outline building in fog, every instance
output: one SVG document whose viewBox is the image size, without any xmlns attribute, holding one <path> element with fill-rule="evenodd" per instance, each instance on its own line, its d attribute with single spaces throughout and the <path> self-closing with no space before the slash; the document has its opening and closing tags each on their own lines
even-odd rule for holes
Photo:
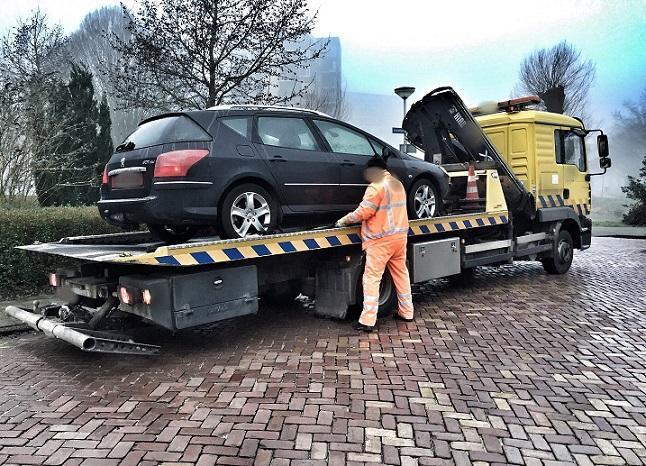
<svg viewBox="0 0 646 466">
<path fill-rule="evenodd" d="M 322 38 L 316 38 L 308 36 L 299 46 L 305 48 L 312 46 L 316 47 L 317 43 L 322 44 L 327 41 L 327 46 L 324 55 L 302 68 L 289 68 L 275 81 L 276 91 L 279 96 L 289 96 L 307 89 L 306 93 L 315 93 L 320 101 L 322 96 L 336 96 L 341 94 L 342 88 L 341 45 L 338 37 Z M 323 107 L 321 111 L 327 111 Z"/>
</svg>

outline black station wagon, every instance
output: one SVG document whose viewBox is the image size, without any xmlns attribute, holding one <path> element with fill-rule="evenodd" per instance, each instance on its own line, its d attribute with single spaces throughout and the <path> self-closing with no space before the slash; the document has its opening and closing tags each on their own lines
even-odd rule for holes
<svg viewBox="0 0 646 466">
<path fill-rule="evenodd" d="M 410 218 L 423 218 L 438 215 L 442 209 L 442 199 L 448 189 L 448 175 L 439 167 L 399 151 L 362 130 L 318 112 L 294 108 L 232 105 L 214 107 L 207 110 L 165 114 L 145 120 L 115 151 L 104 171 L 98 207 L 103 219 L 125 228 L 144 223 L 156 237 L 167 242 L 184 242 L 194 235 L 197 227 L 212 225 L 223 238 L 235 238 L 280 231 L 283 227 L 305 227 L 324 224 L 355 208 L 360 201 L 367 185 L 363 177 L 363 168 L 369 157 L 385 157 L 391 172 L 401 180 L 409 194 Z"/>
</svg>

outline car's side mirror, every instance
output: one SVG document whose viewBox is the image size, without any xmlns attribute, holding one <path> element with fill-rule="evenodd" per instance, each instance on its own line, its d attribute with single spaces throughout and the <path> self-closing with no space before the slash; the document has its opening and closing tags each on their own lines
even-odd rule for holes
<svg viewBox="0 0 646 466">
<path fill-rule="evenodd" d="M 603 159 L 608 157 L 609 153 L 608 140 L 607 135 L 603 134 L 601 134 L 597 136 L 597 143 L 598 155 L 600 159 Z"/>
<path fill-rule="evenodd" d="M 382 152 L 381 157 L 385 160 L 387 161 L 393 154 L 389 147 L 384 147 L 382 150 Z"/>
<path fill-rule="evenodd" d="M 599 159 L 600 168 L 605 169 L 610 168 L 611 166 L 611 159 L 608 157 L 603 157 Z"/>
</svg>

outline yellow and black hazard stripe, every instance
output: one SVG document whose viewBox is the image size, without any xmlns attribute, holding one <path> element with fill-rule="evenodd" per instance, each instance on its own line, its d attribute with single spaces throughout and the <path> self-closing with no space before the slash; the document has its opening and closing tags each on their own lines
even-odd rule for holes
<svg viewBox="0 0 646 466">
<path fill-rule="evenodd" d="M 589 202 L 567 199 L 569 200 L 565 200 L 559 195 L 542 195 L 537 197 L 537 208 L 565 207 L 563 206 L 572 207 L 579 216 L 585 216 L 590 214 L 591 208 Z"/>
<path fill-rule="evenodd" d="M 189 266 L 221 263 L 308 251 L 313 251 L 342 246 L 357 245 L 361 243 L 359 227 L 338 228 L 265 236 L 248 239 L 224 240 L 168 246 L 163 246 L 150 253 L 115 258 L 114 261 L 132 263 L 177 266 Z M 441 217 L 411 221 L 408 233 L 411 236 L 450 232 L 505 224 L 509 221 L 507 212 L 499 212 L 494 214 L 480 213 L 459 216 Z"/>
</svg>

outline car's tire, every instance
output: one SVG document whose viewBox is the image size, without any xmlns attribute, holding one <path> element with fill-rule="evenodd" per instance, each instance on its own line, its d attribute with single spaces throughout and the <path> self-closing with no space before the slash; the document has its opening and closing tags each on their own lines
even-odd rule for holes
<svg viewBox="0 0 646 466">
<path fill-rule="evenodd" d="M 148 228 L 153 237 L 168 244 L 177 244 L 186 242 L 195 236 L 197 229 L 196 227 L 187 225 L 170 225 L 148 224 Z"/>
<path fill-rule="evenodd" d="M 241 238 L 257 234 L 264 234 L 277 226 L 278 214 L 278 204 L 271 194 L 265 189 L 258 185 L 249 183 L 234 187 L 225 197 L 221 207 L 220 224 L 222 236 L 228 239 Z"/>
<path fill-rule="evenodd" d="M 378 316 L 380 318 L 390 316 L 395 310 L 398 304 L 396 288 L 388 269 L 384 271 L 380 285 Z M 363 290 L 361 277 L 360 276 L 357 291 L 356 301 L 358 314 L 361 313 L 363 306 Z"/>
<path fill-rule="evenodd" d="M 555 242 L 552 256 L 541 260 L 544 270 L 549 274 L 565 274 L 569 269 L 573 260 L 574 246 L 572 237 L 568 231 L 564 230 L 560 230 Z"/>
<path fill-rule="evenodd" d="M 439 192 L 433 182 L 426 178 L 421 178 L 414 183 L 408 193 L 408 208 L 410 219 L 421 219 L 439 216 L 441 211 L 442 204 Z"/>
</svg>

